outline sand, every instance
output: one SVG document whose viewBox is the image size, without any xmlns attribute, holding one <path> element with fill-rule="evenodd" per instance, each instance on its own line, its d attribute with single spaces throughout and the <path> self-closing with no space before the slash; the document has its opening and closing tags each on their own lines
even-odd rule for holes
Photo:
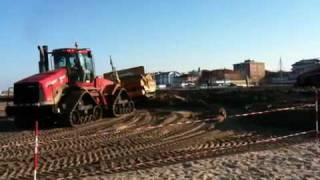
<svg viewBox="0 0 320 180">
<path fill-rule="evenodd" d="M 254 179 L 320 179 L 320 142 L 309 142 L 278 149 L 259 151 L 220 157 L 187 162 L 163 167 L 147 169 L 104 176 L 96 177 L 88 177 L 84 179 L 138 179 L 175 179 L 173 180 L 182 179 L 247 179 L 245 180 Z"/>
<path fill-rule="evenodd" d="M 201 160 L 193 161 L 166 166 L 141 170 L 91 177 L 86 177 L 82 179 L 131 179 L 135 180 L 146 179 L 172 179 L 176 180 L 181 179 L 320 179 L 320 143 L 314 142 L 305 143 L 271 150 L 267 150 L 255 152 L 248 152 L 239 154 L 210 158 Z M 88 153 L 83 156 L 89 158 L 73 158 L 77 156 L 70 155 L 70 158 L 61 157 L 56 154 L 57 157 L 66 159 L 66 161 L 59 161 L 63 165 L 70 162 L 74 162 L 66 165 L 65 167 L 73 167 L 78 161 L 84 165 L 89 164 L 88 162 L 92 155 Z M 58 166 L 48 165 L 48 169 L 52 168 L 49 173 L 53 175 L 51 179 L 56 179 L 56 175 L 59 171 L 54 171 L 55 167 L 59 168 Z M 14 175 L 24 172 L 26 168 L 18 167 L 19 169 Z M 69 147 L 69 149 L 83 148 L 79 144 L 81 143 Z M 118 126 L 120 130 L 127 126 L 122 126 Z M 11 156 L 16 156 L 15 152 L 8 155 Z M 62 147 L 54 146 L 54 148 L 63 149 Z M 58 161 L 54 159 L 50 163 L 54 163 Z M 54 151 L 50 149 L 49 153 L 54 153 Z M 239 96 L 236 92 L 233 96 Z M 88 152 L 95 151 L 90 149 Z M 0 114 L 1 112 L 1 103 L 0 105 Z M 194 108 L 194 104 L 192 104 L 192 108 Z M 182 103 L 183 108 L 185 104 Z M 75 159 L 75 161 L 70 160 Z"/>
</svg>

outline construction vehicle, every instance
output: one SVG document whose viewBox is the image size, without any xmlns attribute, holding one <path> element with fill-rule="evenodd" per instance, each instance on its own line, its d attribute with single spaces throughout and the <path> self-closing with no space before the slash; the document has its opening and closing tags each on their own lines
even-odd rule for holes
<svg viewBox="0 0 320 180">
<path fill-rule="evenodd" d="M 73 127 L 87 122 L 96 120 L 101 118 L 108 113 L 114 116 L 118 116 L 130 113 L 135 110 L 135 106 L 127 92 L 117 81 L 113 81 L 109 79 L 104 79 L 103 77 L 95 76 L 95 66 L 91 50 L 87 48 L 78 49 L 77 43 L 75 48 L 69 48 L 55 49 L 50 53 L 47 46 L 38 46 L 40 54 L 39 69 L 39 73 L 31 76 L 19 81 L 14 84 L 14 91 L 13 104 L 7 106 L 6 110 L 7 116 L 13 116 L 15 120 L 15 124 L 19 127 L 27 127 L 31 125 L 34 120 L 39 120 L 39 123 L 46 122 L 62 123 Z M 116 74 L 115 68 L 113 73 Z"/>
<path fill-rule="evenodd" d="M 151 74 L 145 73 L 144 67 L 143 66 L 140 66 L 131 68 L 128 69 L 118 70 L 118 78 L 121 84 L 128 92 L 128 93 L 132 98 L 149 97 L 154 95 L 156 90 L 156 82 L 154 76 Z M 104 74 L 104 78 L 108 79 L 109 78 L 113 78 L 113 72 L 109 72 Z"/>
</svg>

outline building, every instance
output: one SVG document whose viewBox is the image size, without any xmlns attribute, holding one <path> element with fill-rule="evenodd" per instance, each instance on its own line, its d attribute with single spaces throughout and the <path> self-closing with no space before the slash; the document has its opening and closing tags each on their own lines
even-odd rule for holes
<svg viewBox="0 0 320 180">
<path fill-rule="evenodd" d="M 164 88 L 173 87 L 174 82 L 176 77 L 182 76 L 180 75 L 182 74 L 176 71 L 170 71 L 168 72 L 159 72 L 155 73 L 156 83 L 159 89 L 160 88 Z"/>
<path fill-rule="evenodd" d="M 191 73 L 187 73 L 189 74 L 183 74 L 179 76 L 174 78 L 173 85 L 171 86 L 175 87 L 179 87 L 178 88 L 180 87 L 182 88 L 189 87 L 195 87 L 197 84 L 199 77 L 198 75 Z"/>
<path fill-rule="evenodd" d="M 283 71 L 274 72 L 270 71 L 266 71 L 266 74 L 264 79 L 263 82 L 264 85 L 293 85 L 295 82 L 295 80 L 290 79 L 292 73 L 291 72 Z"/>
<path fill-rule="evenodd" d="M 207 70 L 203 70 L 199 79 L 199 84 L 202 86 L 210 87 L 213 86 L 246 86 L 249 84 L 248 83 L 245 78 L 245 77 L 242 76 L 240 72 L 227 69 L 216 69 L 218 70 L 213 70 L 211 71 Z"/>
<path fill-rule="evenodd" d="M 7 96 L 12 97 L 13 97 L 13 88 L 8 89 L 10 90 L 1 91 L 0 93 L 0 97 L 9 97 Z"/>
<path fill-rule="evenodd" d="M 295 79 L 302 74 L 312 71 L 319 68 L 320 66 L 320 59 L 316 58 L 312 59 L 309 59 L 301 60 L 297 62 L 292 65 L 292 79 Z"/>
<path fill-rule="evenodd" d="M 258 62 L 248 59 L 250 60 L 246 60 L 242 63 L 235 64 L 233 65 L 234 71 L 236 71 L 240 72 L 242 76 L 247 77 L 248 77 L 251 82 L 257 85 L 258 84 L 259 84 L 261 80 L 265 77 L 265 64 L 262 62 Z"/>
</svg>

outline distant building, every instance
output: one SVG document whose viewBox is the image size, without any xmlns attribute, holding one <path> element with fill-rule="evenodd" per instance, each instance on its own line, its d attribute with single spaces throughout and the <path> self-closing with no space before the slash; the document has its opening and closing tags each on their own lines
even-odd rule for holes
<svg viewBox="0 0 320 180">
<path fill-rule="evenodd" d="M 189 72 L 191 73 L 185 74 L 183 74 L 179 76 L 174 78 L 173 85 L 173 87 L 183 87 L 181 88 L 188 87 L 195 87 L 197 85 L 199 77 L 199 75 L 195 73 Z"/>
<path fill-rule="evenodd" d="M 262 62 L 257 62 L 253 60 L 246 60 L 242 63 L 235 64 L 233 65 L 234 71 L 240 72 L 242 76 L 247 77 L 249 78 L 251 82 L 255 84 L 259 84 L 261 79 L 262 80 L 265 76 L 265 64 Z"/>
<path fill-rule="evenodd" d="M 155 73 L 156 83 L 159 88 L 163 88 L 172 87 L 174 83 L 176 77 L 180 76 L 182 74 L 176 71 L 170 71 L 168 72 L 159 72 Z"/>
<path fill-rule="evenodd" d="M 319 68 L 320 66 L 320 59 L 316 58 L 312 59 L 309 59 L 301 60 L 297 62 L 292 65 L 292 79 L 295 79 L 302 74 L 307 72 L 312 71 Z"/>
<path fill-rule="evenodd" d="M 0 97 L 7 97 L 9 94 L 9 96 L 13 96 L 13 88 L 12 88 L 8 91 L 9 90 L 1 91 L 0 93 Z"/>
<path fill-rule="evenodd" d="M 263 82 L 264 85 L 291 85 L 295 83 L 295 80 L 290 79 L 292 73 L 291 72 L 283 71 L 274 72 L 270 71 L 266 71 L 266 74 L 264 79 Z"/>
<path fill-rule="evenodd" d="M 2 97 L 7 96 L 8 92 L 7 91 L 3 91 L 1 92 L 0 93 L 0 97 Z"/>
<path fill-rule="evenodd" d="M 213 70 L 211 71 L 207 70 L 203 70 L 199 79 L 199 83 L 201 86 L 205 86 L 209 87 L 214 86 L 246 86 L 249 84 L 248 83 L 245 78 L 245 77 L 242 76 L 240 72 L 235 71 L 227 69 L 216 69 L 218 70 Z"/>
</svg>

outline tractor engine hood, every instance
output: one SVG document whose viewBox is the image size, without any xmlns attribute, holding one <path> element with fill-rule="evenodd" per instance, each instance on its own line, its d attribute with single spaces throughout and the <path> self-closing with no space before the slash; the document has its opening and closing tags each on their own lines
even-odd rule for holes
<svg viewBox="0 0 320 180">
<path fill-rule="evenodd" d="M 67 69 L 65 68 L 60 68 L 60 69 L 33 75 L 29 77 L 19 81 L 14 84 L 14 97 L 17 96 L 25 96 L 29 96 L 29 94 L 24 94 L 22 90 L 26 90 L 32 88 L 36 88 L 33 86 L 39 86 L 37 87 L 38 91 L 38 102 L 41 103 L 52 104 L 61 90 L 62 87 L 68 83 Z"/>
</svg>

